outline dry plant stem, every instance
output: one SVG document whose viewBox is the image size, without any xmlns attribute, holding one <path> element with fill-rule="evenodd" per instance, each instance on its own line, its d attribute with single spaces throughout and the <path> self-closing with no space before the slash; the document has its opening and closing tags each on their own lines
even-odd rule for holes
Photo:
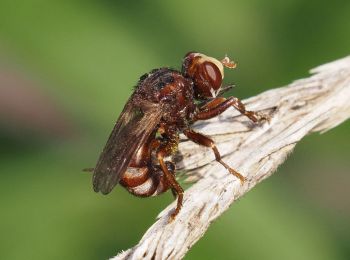
<svg viewBox="0 0 350 260">
<path fill-rule="evenodd" d="M 169 223 L 169 217 L 175 207 L 176 202 L 171 203 L 160 215 L 158 220 L 151 226 L 137 245 L 112 259 L 181 259 L 186 253 L 204 234 L 212 221 L 217 218 L 235 201 L 264 179 L 271 175 L 293 149 L 297 142 L 308 134 L 315 132 L 324 132 L 338 125 L 350 117 L 350 56 L 319 67 L 310 72 L 315 74 L 308 78 L 297 81 L 285 87 L 270 90 L 244 101 L 249 110 L 259 111 L 271 115 L 271 121 L 255 125 L 246 118 L 233 109 L 212 120 L 198 122 L 193 128 L 210 136 L 215 140 L 219 150 L 223 156 L 223 160 L 246 177 L 247 181 L 242 186 L 239 180 L 227 172 L 225 168 L 216 162 L 211 150 L 197 145 L 183 138 L 179 148 L 181 154 L 177 156 L 177 171 L 187 169 L 187 180 L 199 180 L 184 193 L 183 207 L 173 222 Z"/>
</svg>

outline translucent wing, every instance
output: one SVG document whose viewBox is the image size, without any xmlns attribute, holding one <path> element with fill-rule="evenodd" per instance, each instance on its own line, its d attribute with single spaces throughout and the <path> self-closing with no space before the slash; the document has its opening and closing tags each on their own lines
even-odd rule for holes
<svg viewBox="0 0 350 260">
<path fill-rule="evenodd" d="M 154 131 L 162 116 L 162 109 L 160 104 L 156 104 L 143 100 L 136 100 L 134 96 L 132 96 L 125 106 L 112 131 L 94 170 L 93 177 L 93 187 L 96 192 L 101 192 L 104 194 L 108 194 L 119 181 L 127 168 L 133 156 L 150 135 Z"/>
</svg>

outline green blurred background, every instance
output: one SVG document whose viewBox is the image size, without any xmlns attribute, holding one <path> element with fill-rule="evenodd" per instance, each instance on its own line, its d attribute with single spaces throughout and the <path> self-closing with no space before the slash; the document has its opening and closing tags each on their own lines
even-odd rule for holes
<svg viewBox="0 0 350 260">
<path fill-rule="evenodd" d="M 237 84 L 232 94 L 241 98 L 246 98 L 273 87 L 281 86 L 306 76 L 308 69 L 350 54 L 350 0 L 318 1 L 295 0 L 277 1 L 146 1 L 80 1 L 0 0 L 0 160 L 1 164 L 0 199 L 0 259 L 105 259 L 135 244 L 165 206 L 173 200 L 171 194 L 145 199 L 134 198 L 119 186 L 108 197 L 92 192 L 91 175 L 80 172 L 83 167 L 93 167 L 111 129 L 139 76 L 154 68 L 162 66 L 180 67 L 182 57 L 187 51 L 196 50 L 221 59 L 226 53 L 239 63 L 239 68 L 226 74 L 225 81 Z M 185 259 L 350 259 L 350 122 L 348 121 L 323 135 L 315 134 L 305 138 L 275 175 L 257 187 L 232 207 L 212 225 L 206 235 L 192 249 Z"/>
</svg>

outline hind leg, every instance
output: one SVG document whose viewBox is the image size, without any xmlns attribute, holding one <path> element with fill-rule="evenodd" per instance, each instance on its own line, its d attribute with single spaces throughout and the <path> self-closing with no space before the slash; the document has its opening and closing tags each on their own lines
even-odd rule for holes
<svg viewBox="0 0 350 260">
<path fill-rule="evenodd" d="M 173 193 L 174 195 L 174 192 L 177 196 L 177 205 L 174 212 L 171 215 L 171 219 L 169 220 L 173 220 L 178 213 L 179 213 L 182 206 L 183 196 L 184 191 L 183 190 L 182 188 L 175 178 L 175 177 L 168 169 L 165 162 L 164 161 L 164 157 L 161 150 L 157 153 L 157 157 L 160 164 L 160 166 L 169 185 L 170 186 Z"/>
</svg>

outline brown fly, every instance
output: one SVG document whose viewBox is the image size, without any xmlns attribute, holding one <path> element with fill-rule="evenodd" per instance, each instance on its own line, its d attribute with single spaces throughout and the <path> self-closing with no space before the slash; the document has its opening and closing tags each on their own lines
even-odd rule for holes
<svg viewBox="0 0 350 260">
<path fill-rule="evenodd" d="M 182 206 L 183 190 L 175 178 L 175 165 L 172 161 L 164 159 L 176 152 L 179 141 L 179 133 L 182 133 L 195 143 L 211 148 L 215 155 L 216 160 L 243 183 L 245 179 L 242 175 L 223 162 L 219 152 L 212 139 L 191 129 L 191 125 L 196 121 L 209 119 L 215 117 L 232 106 L 255 123 L 266 118 L 258 113 L 246 110 L 241 101 L 235 97 L 226 98 L 219 95 L 229 88 L 221 86 L 224 75 L 224 67 L 235 68 L 236 64 L 227 57 L 220 61 L 200 53 L 190 52 L 184 58 L 181 72 L 170 68 L 155 69 L 141 77 L 132 95 L 126 104 L 114 127 L 93 171 L 93 187 L 95 191 L 107 194 L 119 183 L 134 195 L 141 197 L 156 196 L 170 189 L 177 198 L 177 206 L 171 216 L 173 218 L 178 214 Z"/>
</svg>

